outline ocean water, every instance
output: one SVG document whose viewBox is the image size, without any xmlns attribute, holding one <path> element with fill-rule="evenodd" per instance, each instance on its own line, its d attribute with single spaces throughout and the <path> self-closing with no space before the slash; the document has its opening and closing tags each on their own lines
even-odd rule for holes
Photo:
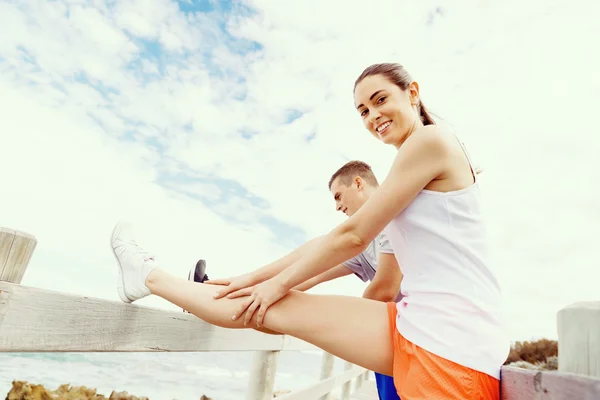
<svg viewBox="0 0 600 400">
<path fill-rule="evenodd" d="M 203 352 L 201 353 L 0 353 L 0 399 L 5 398 L 11 387 L 13 380 L 23 380 L 36 384 L 42 384 L 51 389 L 56 389 L 60 385 L 66 383 L 76 386 L 81 385 L 97 389 L 97 393 L 109 396 L 112 390 L 124 391 L 137 396 L 145 396 L 152 400 L 198 400 L 203 394 L 215 400 L 244 400 L 254 354 L 250 352 Z M 297 390 L 318 382 L 320 371 L 322 353 L 317 351 L 293 352 L 280 352 L 274 390 Z M 341 360 L 336 359 L 334 368 L 336 373 L 342 372 L 343 364 Z"/>
</svg>

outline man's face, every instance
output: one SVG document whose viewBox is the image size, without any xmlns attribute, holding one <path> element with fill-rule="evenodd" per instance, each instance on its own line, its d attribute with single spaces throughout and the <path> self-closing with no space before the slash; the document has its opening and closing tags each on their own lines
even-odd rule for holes
<svg viewBox="0 0 600 400">
<path fill-rule="evenodd" d="M 336 207 L 336 211 L 341 211 L 349 217 L 353 215 L 365 202 L 367 199 L 364 188 L 364 182 L 361 178 L 357 176 L 347 185 L 340 181 L 339 177 L 334 180 L 331 186 L 331 192 L 334 197 Z"/>
</svg>

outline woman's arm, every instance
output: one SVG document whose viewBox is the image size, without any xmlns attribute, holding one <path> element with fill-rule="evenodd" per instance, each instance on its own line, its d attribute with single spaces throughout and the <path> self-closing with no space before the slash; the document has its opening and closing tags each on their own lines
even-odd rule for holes
<svg viewBox="0 0 600 400">
<path fill-rule="evenodd" d="M 249 296 L 248 300 L 242 304 L 232 319 L 237 319 L 245 312 L 244 320 L 245 324 L 249 323 L 258 309 L 256 324 L 261 327 L 267 308 L 282 298 L 295 286 L 357 255 L 365 249 L 368 245 L 392 220 L 396 216 L 405 209 L 418 194 L 423 189 L 433 180 L 442 176 L 448 170 L 450 155 L 449 146 L 440 133 L 437 127 L 429 125 L 422 128 L 412 134 L 399 149 L 394 162 L 387 177 L 374 193 L 354 215 L 326 235 L 313 250 L 274 277 L 254 287 L 236 291 L 236 297 Z"/>
<path fill-rule="evenodd" d="M 426 126 L 410 136 L 399 150 L 388 175 L 376 191 L 354 215 L 323 237 L 322 241 L 312 251 L 275 277 L 282 284 L 284 289 L 288 290 L 312 276 L 316 275 L 358 254 L 401 212 L 407 207 L 422 189 L 445 172 L 449 162 L 449 152 L 448 145 L 435 126 Z"/>
<path fill-rule="evenodd" d="M 402 275 L 401 271 L 394 254 L 388 254 L 384 253 L 379 256 L 377 266 L 376 273 L 373 279 L 364 292 L 362 297 L 385 302 L 392 302 L 397 298 L 401 287 Z"/>
</svg>

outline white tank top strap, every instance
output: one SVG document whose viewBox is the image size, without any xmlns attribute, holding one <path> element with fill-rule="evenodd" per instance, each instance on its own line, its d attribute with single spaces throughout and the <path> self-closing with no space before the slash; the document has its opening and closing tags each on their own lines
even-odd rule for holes
<svg viewBox="0 0 600 400">
<path fill-rule="evenodd" d="M 469 153 L 465 145 L 455 133 L 451 131 L 451 132 L 454 136 L 460 145 L 463 151 L 464 152 L 468 162 L 475 182 L 477 182 L 477 173 Z"/>
</svg>

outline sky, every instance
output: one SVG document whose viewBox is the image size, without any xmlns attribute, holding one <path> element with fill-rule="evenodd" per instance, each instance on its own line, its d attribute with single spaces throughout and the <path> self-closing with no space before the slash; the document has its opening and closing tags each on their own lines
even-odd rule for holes
<svg viewBox="0 0 600 400">
<path fill-rule="evenodd" d="M 183 277 L 199 258 L 206 258 L 210 278 L 234 276 L 262 266 L 316 236 L 327 233 L 346 218 L 337 212 L 326 185 L 332 173 L 346 161 L 358 159 L 371 164 L 380 181 L 385 177 L 396 150 L 377 142 L 365 129 L 353 106 L 352 83 L 364 68 L 375 62 L 401 62 L 420 85 L 422 102 L 464 141 L 477 164 L 485 170 L 481 178 L 492 265 L 503 288 L 511 339 L 556 338 L 556 312 L 573 302 L 597 300 L 600 223 L 598 193 L 600 135 L 592 120 L 600 103 L 600 59 L 598 48 L 600 3 L 592 1 L 398 1 L 348 2 L 329 0 L 286 2 L 273 0 L 197 1 L 147 0 L 113 1 L 0 1 L 0 226 L 35 234 L 38 244 L 22 284 L 117 301 L 115 262 L 108 243 L 113 226 L 121 217 L 133 221 L 141 243 L 156 256 L 162 268 Z M 351 276 L 315 288 L 313 292 L 361 295 L 366 284 Z M 143 298 L 139 304 L 168 309 L 177 309 L 160 298 Z"/>
</svg>

